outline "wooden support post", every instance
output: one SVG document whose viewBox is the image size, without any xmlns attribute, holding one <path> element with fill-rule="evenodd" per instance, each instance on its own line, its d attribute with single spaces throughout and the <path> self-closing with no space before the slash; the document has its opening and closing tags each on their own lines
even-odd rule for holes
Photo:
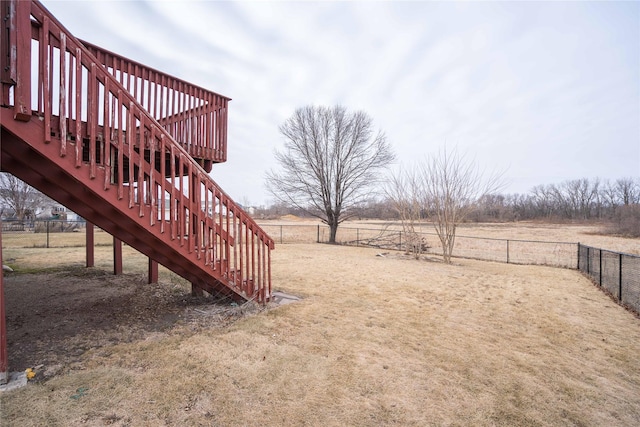
<svg viewBox="0 0 640 427">
<path fill-rule="evenodd" d="M 0 23 L 2 26 L 3 36 L 8 38 L 7 42 L 0 43 L 0 81 L 1 93 L 0 93 L 2 105 L 10 105 L 10 88 L 13 87 L 13 81 L 11 77 L 11 46 L 15 45 L 13 40 L 14 34 L 11 30 L 11 26 L 14 21 L 10 18 L 11 13 L 10 11 L 12 6 L 9 0 L 0 0 L 0 12 L 3 17 L 9 16 L 9 20 Z"/>
<path fill-rule="evenodd" d="M 119 275 L 123 274 L 123 266 L 122 245 L 122 241 L 113 236 L 113 242 L 114 264 L 114 275 Z"/>
<path fill-rule="evenodd" d="M 6 318 L 4 294 L 4 289 L 3 272 L 0 268 L 0 385 L 6 384 L 9 378 L 8 365 L 8 352 L 7 343 L 6 322 Z M 0 222 L 0 265 L 2 265 L 2 253 L 1 230 L 1 220 Z"/>
<path fill-rule="evenodd" d="M 149 257 L 148 272 L 148 283 L 151 284 L 158 283 L 158 263 L 152 259 L 150 258 Z"/>
<path fill-rule="evenodd" d="M 94 226 L 91 222 L 86 222 L 86 267 L 94 267 Z"/>
<path fill-rule="evenodd" d="M 199 287 L 194 283 L 193 282 L 191 283 L 192 287 L 191 295 L 194 296 L 203 296 L 204 294 L 204 293 L 203 289 Z"/>
</svg>

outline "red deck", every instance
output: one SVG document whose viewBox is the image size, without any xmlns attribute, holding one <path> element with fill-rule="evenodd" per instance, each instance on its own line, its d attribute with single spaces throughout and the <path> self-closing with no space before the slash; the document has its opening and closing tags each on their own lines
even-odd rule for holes
<svg viewBox="0 0 640 427">
<path fill-rule="evenodd" d="M 37 1 L 1 0 L 2 11 L 9 16 L 2 34 L 9 34 L 8 43 L 3 38 L 1 72 L 1 167 L 79 214 L 86 219 L 193 283 L 195 288 L 237 300 L 267 301 L 271 294 L 270 252 L 274 247 L 273 240 L 207 175 L 213 163 L 226 161 L 227 112 L 229 99 L 76 39 Z M 7 369 L 1 353 L 6 351 L 6 342 L 1 337 L 0 372 Z"/>
</svg>

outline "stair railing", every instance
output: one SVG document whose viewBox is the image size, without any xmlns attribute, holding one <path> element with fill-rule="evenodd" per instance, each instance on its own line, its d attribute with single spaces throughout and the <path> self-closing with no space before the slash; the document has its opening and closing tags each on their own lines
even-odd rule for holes
<svg viewBox="0 0 640 427">
<path fill-rule="evenodd" d="M 249 299 L 266 302 L 271 296 L 270 252 L 274 247 L 274 242 L 244 211 L 229 198 L 179 143 L 146 110 L 136 97 L 102 66 L 88 49 L 62 26 L 40 2 L 10 0 L 16 18 L 10 28 L 10 50 L 18 53 L 11 57 L 11 72 L 18 80 L 8 98 L 14 102 L 25 102 L 25 96 L 32 99 L 33 114 L 44 123 L 45 144 L 59 144 L 59 156 L 70 158 L 71 167 L 87 169 L 87 179 L 100 181 L 104 191 L 116 191 L 118 200 L 124 202 L 129 211 L 146 221 L 149 230 L 154 230 L 165 242 L 209 271 L 214 278 Z M 25 120 L 24 106 L 14 106 L 17 120 Z M 24 43 L 19 37 L 25 33 L 30 34 L 31 43 Z M 34 50 L 35 64 L 30 63 L 32 46 Z M 37 88 L 31 97 L 31 87 Z"/>
</svg>

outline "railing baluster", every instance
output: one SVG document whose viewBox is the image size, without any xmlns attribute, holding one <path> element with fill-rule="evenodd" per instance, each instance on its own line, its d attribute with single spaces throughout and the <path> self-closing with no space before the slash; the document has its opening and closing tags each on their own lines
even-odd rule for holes
<svg viewBox="0 0 640 427">
<path fill-rule="evenodd" d="M 161 84 L 161 80 L 162 80 L 157 72 L 155 72 L 154 82 L 156 90 L 155 89 L 154 103 L 155 111 L 154 109 L 155 114 L 154 118 L 158 121 L 162 118 L 162 95 L 163 87 Z"/>
<path fill-rule="evenodd" d="M 127 134 L 128 146 L 129 174 L 128 178 L 129 192 L 129 209 L 133 208 L 135 200 L 134 187 L 135 178 L 134 157 L 134 152 L 136 120 L 134 109 L 134 103 L 132 100 L 129 104 L 127 118 Z"/>
<path fill-rule="evenodd" d="M 45 52 L 46 47 L 44 42 L 45 38 L 44 33 L 44 24 L 37 29 L 38 35 L 38 60 L 37 93 L 38 104 L 37 105 L 37 110 L 38 114 L 44 114 L 44 98 L 47 94 L 44 89 L 44 82 Z M 11 78 L 14 82 L 17 77 L 15 75 Z M 14 70 L 10 71 L 13 73 Z"/>
<path fill-rule="evenodd" d="M 133 75 L 134 79 L 133 86 L 133 96 L 136 101 L 140 104 L 142 104 L 142 103 L 139 96 L 139 79 L 138 70 L 139 66 L 137 64 L 133 64 Z"/>
<path fill-rule="evenodd" d="M 71 50 L 67 52 L 65 48 L 65 55 L 69 54 L 68 55 L 67 82 L 67 105 L 66 110 L 68 117 L 69 121 L 68 126 L 68 133 L 71 134 L 72 130 L 70 129 L 71 121 L 73 120 L 72 116 L 74 113 L 73 106 L 74 96 L 74 78 L 75 80 L 74 71 L 74 57 Z"/>
<path fill-rule="evenodd" d="M 190 132 L 190 151 L 195 151 L 197 148 L 196 144 L 197 142 L 197 137 L 196 133 L 197 129 L 197 120 L 196 109 L 197 107 L 195 89 L 191 87 L 189 89 L 189 115 L 190 119 L 188 128 Z"/>
<path fill-rule="evenodd" d="M 155 157 L 156 135 L 156 127 L 151 124 L 150 141 L 150 145 L 149 149 L 150 155 L 149 165 L 150 163 L 149 182 L 149 190 L 150 218 L 150 225 L 154 227 L 157 217 L 156 200 L 156 196 L 157 190 L 155 180 Z"/>
<path fill-rule="evenodd" d="M 265 296 L 265 285 L 266 279 L 265 281 L 266 271 L 265 265 L 266 257 L 266 250 L 265 245 L 263 245 L 262 237 L 261 232 L 258 236 L 258 245 L 260 252 L 259 272 L 260 276 L 259 280 L 260 284 L 258 289 L 258 293 L 257 302 L 264 302 Z"/>
<path fill-rule="evenodd" d="M 60 34 L 60 64 L 59 68 L 60 72 L 59 99 L 59 118 L 60 130 L 59 128 L 60 136 L 60 156 L 62 157 L 66 156 L 67 146 L 67 105 L 66 69 L 66 35 L 63 33 Z"/>
<path fill-rule="evenodd" d="M 241 214 L 238 216 L 238 220 L 236 236 L 236 245 L 233 247 L 237 247 L 238 253 L 238 261 L 237 272 L 238 274 L 236 282 L 238 285 L 238 282 L 242 288 L 243 285 L 243 279 L 244 275 L 243 266 L 243 255 L 244 251 L 243 249 L 244 245 L 243 244 L 244 240 L 243 235 L 243 222 Z"/>
<path fill-rule="evenodd" d="M 201 190 L 201 181 L 202 183 L 200 172 L 196 170 L 196 177 L 194 181 L 194 198 L 195 208 L 197 213 L 195 219 L 196 219 L 195 240 L 196 254 L 198 259 L 201 259 L 201 250 L 202 242 L 201 238 L 202 228 L 202 210 L 203 210 L 201 197 L 202 197 Z"/>
<path fill-rule="evenodd" d="M 209 210 L 209 190 L 207 180 L 204 180 L 204 201 L 202 209 L 204 217 L 203 244 L 205 260 L 205 265 L 209 265 L 209 238 L 211 225 L 209 219 L 210 221 Z"/>
<path fill-rule="evenodd" d="M 183 125 L 185 120 L 184 101 L 184 95 L 182 88 L 182 83 L 178 82 L 177 102 L 178 120 L 176 124 L 176 131 L 175 135 L 176 141 L 184 147 L 186 142 L 183 133 Z"/>
<path fill-rule="evenodd" d="M 126 83 L 125 90 L 126 88 L 129 94 L 133 94 L 132 85 L 133 84 L 132 79 L 133 78 L 132 73 L 132 69 L 133 65 L 131 63 L 127 63 L 127 69 L 126 73 L 127 73 Z M 135 100 L 135 95 L 134 98 Z"/>
<path fill-rule="evenodd" d="M 139 150 L 138 155 L 138 174 L 137 181 L 139 212 L 139 217 L 144 217 L 144 208 L 146 200 L 145 189 L 145 180 L 144 159 L 145 145 L 146 121 L 144 115 L 140 113 L 139 122 L 139 127 L 138 146 Z"/>
<path fill-rule="evenodd" d="M 225 266 L 225 273 L 227 274 L 230 267 L 229 262 L 231 256 L 231 252 L 230 245 L 231 244 L 230 239 L 231 232 L 230 231 L 230 211 L 229 206 L 230 202 L 228 197 L 225 197 L 225 220 L 226 224 L 225 229 L 225 253 L 224 255 L 227 262 Z"/>
<path fill-rule="evenodd" d="M 140 103 L 148 112 L 148 104 L 145 97 L 146 93 L 146 82 L 144 76 L 144 72 L 145 70 L 141 68 L 140 71 Z"/>
<path fill-rule="evenodd" d="M 188 252 L 192 253 L 194 249 L 194 243 L 193 239 L 195 224 L 194 225 L 195 213 L 195 201 L 196 195 L 195 193 L 196 189 L 195 183 L 196 179 L 194 176 L 193 166 L 193 162 L 188 162 L 187 168 L 188 168 L 188 178 L 187 182 L 188 196 L 188 217 L 187 236 Z"/>
<path fill-rule="evenodd" d="M 41 59 L 43 66 L 42 72 L 44 96 L 44 121 L 45 143 L 51 143 L 51 120 L 52 110 L 51 106 L 52 100 L 51 101 L 50 74 L 50 62 L 52 59 L 52 55 L 50 55 L 50 43 L 49 22 L 49 18 L 45 16 L 43 24 L 43 33 L 44 39 L 42 44 L 41 42 L 40 50 L 42 54 L 42 58 Z"/>
<path fill-rule="evenodd" d="M 178 215 L 179 213 L 178 222 L 178 237 L 180 241 L 180 245 L 184 247 L 184 235 L 186 227 L 185 226 L 185 207 L 183 202 L 184 198 L 184 181 L 183 174 L 184 170 L 183 157 L 182 153 L 180 153 L 178 166 L 179 166 L 178 176 L 179 192 Z"/>
<path fill-rule="evenodd" d="M 118 143 L 117 150 L 117 169 L 115 178 L 117 179 L 118 188 L 117 192 L 119 201 L 123 198 L 124 186 L 124 152 L 125 136 L 127 132 L 125 125 L 126 120 L 123 122 L 123 117 L 124 111 L 122 99 L 123 95 L 121 89 L 118 89 L 117 96 L 117 108 L 119 132 L 117 138 Z"/>
<path fill-rule="evenodd" d="M 249 234 L 249 230 L 247 222 L 243 218 L 244 240 L 244 254 L 243 258 L 244 266 L 243 274 L 244 280 L 244 287 L 243 291 L 248 293 L 248 283 L 250 279 L 250 249 L 249 245 L 250 243 Z"/>
<path fill-rule="evenodd" d="M 176 159 L 175 148 L 174 144 L 170 144 L 170 173 L 172 184 L 171 188 L 170 205 L 170 228 L 171 240 L 174 240 L 176 237 L 176 228 L 178 220 L 176 213 L 176 197 L 175 190 L 176 168 L 175 170 L 176 163 Z"/>
<path fill-rule="evenodd" d="M 269 247 L 267 253 L 268 258 L 267 261 L 268 278 L 267 279 L 268 283 L 267 296 L 269 299 L 271 296 L 271 289 L 272 291 L 271 285 L 272 281 L 271 262 L 271 247 Z M 267 301 L 265 300 L 265 302 L 269 302 Z"/>
<path fill-rule="evenodd" d="M 105 83 L 103 88 L 104 92 L 103 107 L 103 136 L 104 154 L 102 160 L 104 167 L 104 177 L 103 184 L 104 190 L 109 189 L 111 177 L 111 142 L 113 138 L 112 134 L 113 128 L 113 124 L 111 121 L 112 114 L 110 114 L 110 106 L 109 97 L 110 91 L 109 84 L 110 80 L 105 78 Z"/>
<path fill-rule="evenodd" d="M 88 93 L 89 103 L 87 115 L 88 115 L 89 137 L 89 152 L 90 174 L 90 178 L 94 179 L 96 175 L 96 166 L 97 158 L 96 154 L 97 136 L 97 128 L 98 112 L 97 103 L 98 81 L 96 77 L 96 64 L 91 64 L 88 82 L 89 95 Z"/>
<path fill-rule="evenodd" d="M 171 118 L 177 115 L 177 93 L 175 84 L 175 80 L 171 81 L 170 105 L 170 112 L 166 116 Z M 173 121 L 168 121 L 169 133 L 175 137 L 176 141 L 178 141 L 177 137 L 177 133 Z"/>
<path fill-rule="evenodd" d="M 238 241 L 237 241 L 239 233 L 238 232 L 238 220 L 237 213 L 235 210 L 236 208 L 234 206 L 233 219 L 233 236 L 234 240 L 233 251 L 233 259 L 234 285 L 238 286 L 237 285 L 235 274 L 237 274 L 238 268 L 238 248 L 237 250 Z"/>
<path fill-rule="evenodd" d="M 82 86 L 83 80 L 82 54 L 82 50 L 78 47 L 76 50 L 76 62 L 75 67 L 76 79 L 75 100 L 76 98 L 75 107 L 75 145 L 76 143 L 75 152 L 76 157 L 75 160 L 75 167 L 80 168 L 82 164 L 82 154 L 83 136 L 81 131 L 82 121 Z"/>
<path fill-rule="evenodd" d="M 226 257 L 225 248 L 226 236 L 224 232 L 225 204 L 224 197 L 221 191 L 217 191 L 217 196 L 218 210 L 216 216 L 217 221 L 215 225 L 216 229 L 217 241 L 217 256 L 216 261 L 221 274 L 223 274 L 223 261 Z"/>
<path fill-rule="evenodd" d="M 110 118 L 110 130 L 109 134 L 111 143 L 115 141 L 118 130 L 122 128 L 121 124 L 118 119 L 116 122 L 116 98 L 117 90 L 115 93 L 111 93 L 110 85 L 109 90 L 105 90 L 106 96 L 107 94 L 110 100 L 109 104 L 110 112 L 109 116 Z M 109 79 L 106 80 L 109 81 Z"/>
<path fill-rule="evenodd" d="M 165 227 L 166 221 L 165 214 L 166 204 L 165 200 L 166 182 L 166 157 L 165 136 L 161 132 L 160 139 L 160 161 L 161 187 L 160 189 L 161 197 L 158 203 L 160 205 L 159 209 L 161 218 L 160 219 L 160 227 L 161 233 L 165 233 Z"/>
<path fill-rule="evenodd" d="M 165 104 L 166 106 L 165 98 L 168 94 L 168 90 L 166 82 L 166 77 L 164 74 L 161 77 L 160 92 L 160 97 L 159 102 L 160 100 L 158 119 L 159 123 L 163 117 L 166 117 L 167 113 L 165 110 Z"/>
<path fill-rule="evenodd" d="M 251 233 L 251 280 L 252 278 L 251 296 L 255 292 L 256 286 L 256 263 L 255 252 L 256 244 L 255 239 L 256 235 L 254 230 L 250 227 Z"/>
</svg>

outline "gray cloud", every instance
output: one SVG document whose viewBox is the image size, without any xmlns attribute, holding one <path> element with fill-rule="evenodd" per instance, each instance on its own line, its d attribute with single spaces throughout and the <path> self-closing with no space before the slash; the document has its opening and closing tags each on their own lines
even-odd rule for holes
<svg viewBox="0 0 640 427">
<path fill-rule="evenodd" d="M 614 178 L 640 174 L 640 4 L 624 3 L 298 2 L 107 1 L 63 2 L 48 0 L 43 3 L 77 36 L 230 97 L 229 162 L 215 167 L 212 175 L 231 196 L 258 204 L 269 201 L 262 183 L 265 171 L 275 166 L 272 151 L 282 144 L 277 128 L 298 107 L 308 104 L 343 104 L 349 108 L 366 110 L 394 145 L 400 161 L 408 162 L 438 150 L 445 142 L 458 145 L 489 169 L 508 165 L 512 184 L 506 191 L 523 192 L 538 184 L 580 177 Z"/>
</svg>

